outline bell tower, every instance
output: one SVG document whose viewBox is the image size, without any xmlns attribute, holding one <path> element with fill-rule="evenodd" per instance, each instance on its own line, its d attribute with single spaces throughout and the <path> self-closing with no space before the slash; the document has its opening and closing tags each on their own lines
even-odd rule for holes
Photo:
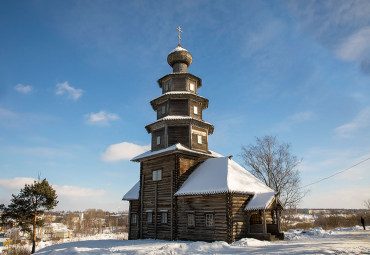
<svg viewBox="0 0 370 255">
<path fill-rule="evenodd" d="M 145 127 L 148 133 L 152 134 L 151 145 L 151 151 L 163 149 L 175 144 L 180 143 L 190 149 L 205 153 L 209 153 L 208 148 L 208 135 L 213 133 L 214 127 L 209 123 L 203 121 L 202 115 L 202 111 L 208 108 L 209 100 L 197 94 L 198 90 L 202 85 L 202 80 L 188 72 L 188 68 L 192 63 L 193 59 L 191 54 L 180 45 L 181 36 L 180 38 L 181 27 L 178 27 L 179 33 L 179 43 L 177 47 L 168 54 L 167 61 L 172 68 L 172 72 L 164 76 L 158 80 L 159 87 L 162 91 L 162 95 L 154 99 L 150 102 L 153 109 L 157 114 L 157 120 Z"/>
</svg>

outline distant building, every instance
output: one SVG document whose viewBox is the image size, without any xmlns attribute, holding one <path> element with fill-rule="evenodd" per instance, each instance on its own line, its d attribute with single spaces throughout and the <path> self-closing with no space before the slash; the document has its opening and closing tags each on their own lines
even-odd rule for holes
<svg viewBox="0 0 370 255">
<path fill-rule="evenodd" d="M 157 120 L 144 128 L 151 134 L 151 150 L 132 159 L 135 162 L 140 162 L 140 179 L 137 183 L 122 199 L 130 201 L 129 239 L 144 239 L 148 238 L 172 240 L 234 241 L 246 237 L 251 237 L 267 240 L 283 239 L 284 235 L 280 231 L 280 215 L 283 208 L 275 192 L 264 184 L 229 157 L 224 157 L 208 149 L 208 135 L 213 133 L 215 127 L 202 119 L 202 111 L 208 108 L 209 100 L 197 94 L 198 90 L 202 85 L 202 80 L 188 72 L 188 68 L 193 60 L 192 55 L 179 44 L 167 57 L 168 63 L 174 70 L 158 80 L 159 87 L 162 91 L 162 95 L 154 99 L 150 103 L 157 116 Z"/>
<path fill-rule="evenodd" d="M 57 238 L 62 239 L 71 238 L 72 236 L 73 231 L 68 229 L 63 229 L 55 231 L 55 234 Z"/>
<path fill-rule="evenodd" d="M 307 214 L 311 214 L 309 215 L 313 214 L 313 211 L 310 209 L 303 209 L 302 213 Z"/>
</svg>

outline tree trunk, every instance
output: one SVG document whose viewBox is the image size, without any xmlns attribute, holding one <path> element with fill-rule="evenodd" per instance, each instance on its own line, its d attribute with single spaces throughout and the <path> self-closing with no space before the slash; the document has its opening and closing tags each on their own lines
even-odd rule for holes
<svg viewBox="0 0 370 255">
<path fill-rule="evenodd" d="M 37 207 L 35 207 L 35 211 L 33 225 L 33 241 L 31 254 L 35 253 L 36 237 L 36 228 L 37 212 Z"/>
</svg>

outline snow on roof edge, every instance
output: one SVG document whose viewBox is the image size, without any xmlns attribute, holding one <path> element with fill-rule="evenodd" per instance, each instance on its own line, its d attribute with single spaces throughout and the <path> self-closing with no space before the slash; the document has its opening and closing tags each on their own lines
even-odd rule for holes
<svg viewBox="0 0 370 255">
<path fill-rule="evenodd" d="M 162 94 L 156 98 L 155 97 L 152 101 L 156 100 L 164 96 L 169 95 L 185 95 L 189 94 L 194 95 L 196 96 L 207 100 L 206 98 L 195 93 L 186 91 L 170 91 L 172 92 L 167 92 L 163 94 Z"/>
<path fill-rule="evenodd" d="M 176 144 L 171 146 L 163 149 L 162 150 L 152 151 L 150 150 L 139 155 L 138 155 L 131 159 L 131 161 L 138 161 L 138 160 L 143 158 L 148 157 L 166 152 L 178 150 L 179 151 L 183 151 L 200 154 L 203 155 L 208 155 L 214 157 L 222 157 L 222 155 L 213 151 L 209 150 L 212 153 L 210 154 L 201 152 L 189 149 L 190 148 L 187 148 L 180 143 L 178 143 Z"/>
<path fill-rule="evenodd" d="M 186 49 L 179 45 L 168 54 L 170 54 L 174 52 L 181 51 L 187 51 L 188 52 Z"/>
<path fill-rule="evenodd" d="M 201 122 L 201 123 L 209 125 L 213 127 L 214 126 L 210 123 L 206 122 L 206 121 L 191 117 L 191 116 L 172 115 L 171 115 L 170 115 L 163 117 L 145 126 L 147 127 L 152 125 L 161 121 L 172 120 L 193 120 Z"/>
<path fill-rule="evenodd" d="M 123 196 L 122 200 L 138 200 L 139 198 L 140 185 L 140 181 L 139 181 Z"/>
</svg>

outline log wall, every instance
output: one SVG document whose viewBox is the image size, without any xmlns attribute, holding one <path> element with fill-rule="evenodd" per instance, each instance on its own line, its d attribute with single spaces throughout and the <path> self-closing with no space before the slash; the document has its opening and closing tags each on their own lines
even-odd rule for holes
<svg viewBox="0 0 370 255">
<path fill-rule="evenodd" d="M 139 221 L 140 223 L 139 216 L 139 200 L 130 200 L 129 203 L 129 213 L 130 211 L 129 218 L 129 232 L 128 237 L 130 240 L 139 238 Z M 135 224 L 131 222 L 131 214 L 134 213 L 135 213 L 137 218 L 137 222 Z"/>
<path fill-rule="evenodd" d="M 189 112 L 191 117 L 202 120 L 202 104 L 199 102 L 193 101 L 195 100 L 189 100 Z M 194 107 L 195 105 L 198 109 L 197 108 L 198 113 L 196 115 L 194 112 Z"/>
<path fill-rule="evenodd" d="M 199 128 L 192 126 L 192 132 L 191 137 L 192 135 L 191 144 L 191 148 L 195 150 L 200 150 L 205 152 L 208 151 L 208 135 L 207 130 Z M 198 142 L 198 134 L 202 134 L 202 142 L 200 145 Z"/>
<path fill-rule="evenodd" d="M 189 114 L 189 112 L 188 99 L 173 99 L 169 100 L 169 114 L 172 115 L 188 116 Z"/>
<path fill-rule="evenodd" d="M 211 241 L 220 240 L 227 241 L 227 235 L 226 231 L 227 225 L 226 198 L 226 194 L 214 194 L 212 195 L 184 196 L 177 197 L 178 215 L 177 221 L 178 233 L 177 237 L 181 240 L 202 241 Z M 214 227 L 206 227 L 206 214 L 213 214 L 215 223 Z M 195 226 L 188 226 L 187 218 L 189 213 L 195 214 Z"/>
<path fill-rule="evenodd" d="M 152 150 L 157 150 L 165 148 L 165 142 L 166 144 L 165 137 L 165 129 L 163 128 L 152 132 Z M 157 136 L 160 136 L 160 144 L 157 145 Z"/>
<path fill-rule="evenodd" d="M 144 214 L 142 224 L 142 238 L 153 238 L 170 240 L 171 238 L 171 187 L 170 189 L 172 183 L 171 178 L 175 169 L 176 159 L 176 155 L 170 155 L 142 162 L 142 175 L 144 185 L 142 191 L 143 192 L 142 197 L 143 197 L 142 208 Z M 162 169 L 162 179 L 159 181 L 153 181 L 152 176 L 153 170 L 157 170 Z M 161 216 L 162 212 L 167 212 L 167 223 L 161 223 Z M 152 213 L 153 223 L 147 223 L 147 214 L 150 210 Z"/>
<path fill-rule="evenodd" d="M 180 143 L 185 146 L 189 147 L 189 127 L 188 125 L 186 126 L 168 126 L 167 137 L 168 135 L 168 147 L 173 145 L 177 143 Z"/>
<path fill-rule="evenodd" d="M 232 211 L 232 242 L 240 239 L 246 237 L 248 230 L 249 225 L 248 222 L 248 216 L 245 210 L 244 209 L 247 203 L 247 201 L 250 195 L 246 194 L 233 194 L 231 195 Z"/>
<path fill-rule="evenodd" d="M 184 77 L 180 77 L 182 78 L 172 78 L 171 86 L 171 90 L 174 91 L 186 91 L 187 87 L 186 84 L 187 86 L 186 81 L 188 80 Z"/>
</svg>

